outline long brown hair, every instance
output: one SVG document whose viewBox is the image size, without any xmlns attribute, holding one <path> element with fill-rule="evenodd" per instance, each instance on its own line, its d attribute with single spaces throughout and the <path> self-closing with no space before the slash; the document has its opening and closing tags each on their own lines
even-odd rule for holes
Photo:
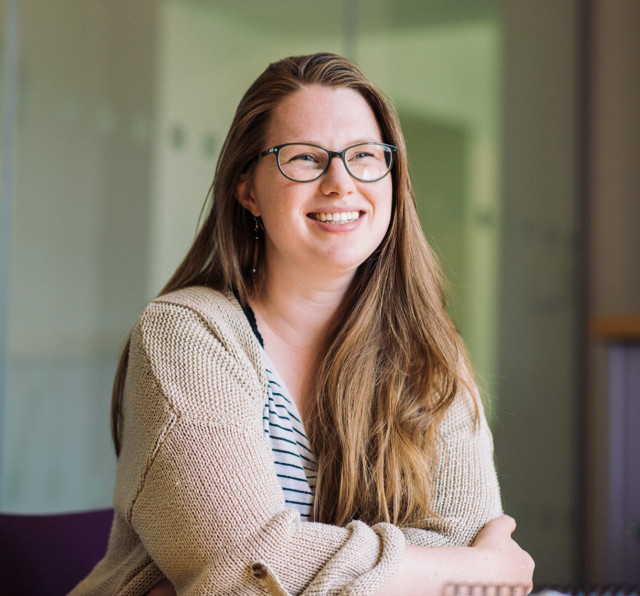
<svg viewBox="0 0 640 596">
<path fill-rule="evenodd" d="M 286 96 L 308 85 L 351 88 L 361 94 L 374 112 L 382 133 L 382 140 L 398 147 L 392 172 L 393 190 L 393 212 L 389 229 L 377 250 L 360 266 L 329 331 L 311 391 L 311 412 L 305 428 L 319 465 L 314 506 L 315 520 L 342 525 L 356 518 L 370 523 L 388 521 L 401 525 L 419 524 L 431 515 L 431 476 L 439 450 L 438 426 L 457 393 L 467 381 L 466 351 L 444 308 L 444 292 L 438 262 L 423 235 L 408 174 L 406 151 L 397 116 L 389 101 L 352 62 L 333 54 L 321 53 L 308 56 L 293 57 L 271 64 L 243 96 L 220 154 L 213 183 L 210 209 L 187 255 L 159 295 L 188 286 L 201 285 L 220 290 L 235 290 L 244 304 L 261 283 L 260 272 L 252 275 L 254 217 L 236 201 L 235 190 L 241 174 L 248 173 L 263 146 L 272 109 Z M 128 357 L 127 343 L 114 382 L 112 405 L 112 432 L 117 454 L 120 448 L 121 404 Z"/>
</svg>

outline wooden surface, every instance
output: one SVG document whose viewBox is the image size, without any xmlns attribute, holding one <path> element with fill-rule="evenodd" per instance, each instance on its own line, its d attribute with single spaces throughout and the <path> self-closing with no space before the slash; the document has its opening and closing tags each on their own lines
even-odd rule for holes
<svg viewBox="0 0 640 596">
<path fill-rule="evenodd" d="M 636 341 L 640 342 L 640 314 L 629 314 L 625 315 L 596 315 L 591 318 L 590 323 L 590 331 L 593 338 L 606 341 Z"/>
</svg>

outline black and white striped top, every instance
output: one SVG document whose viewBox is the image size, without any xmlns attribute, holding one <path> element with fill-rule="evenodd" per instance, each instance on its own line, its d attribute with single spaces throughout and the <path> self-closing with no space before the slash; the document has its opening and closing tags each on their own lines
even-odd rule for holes
<svg viewBox="0 0 640 596">
<path fill-rule="evenodd" d="M 263 428 L 272 448 L 277 476 L 283 491 L 287 508 L 299 510 L 303 522 L 310 519 L 317 474 L 317 464 L 308 442 L 297 406 L 264 349 L 264 341 L 258 329 L 255 315 L 249 305 L 242 305 L 243 310 L 252 329 L 261 346 L 266 367 L 268 385 L 266 402 L 263 413 Z M 235 297 L 239 300 L 237 292 Z"/>
<path fill-rule="evenodd" d="M 267 398 L 263 415 L 263 428 L 272 448 L 277 476 L 284 493 L 287 508 L 296 509 L 300 512 L 302 521 L 308 521 L 310 518 L 317 473 L 317 463 L 307 440 L 299 412 L 285 385 L 266 354 L 264 352 L 268 384 Z"/>
</svg>

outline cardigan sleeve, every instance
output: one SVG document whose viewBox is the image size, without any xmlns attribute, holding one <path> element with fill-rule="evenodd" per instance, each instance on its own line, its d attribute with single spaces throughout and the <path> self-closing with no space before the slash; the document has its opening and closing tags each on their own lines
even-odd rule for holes
<svg viewBox="0 0 640 596">
<path fill-rule="evenodd" d="M 123 437 L 115 494 L 116 509 L 132 529 L 153 562 L 181 594 L 233 593 L 312 594 L 368 594 L 381 587 L 397 568 L 403 555 L 405 540 L 399 529 L 386 523 L 370 527 L 357 521 L 344 528 L 317 523 L 301 522 L 297 512 L 285 509 L 283 493 L 278 483 L 269 446 L 261 427 L 266 385 L 253 345 L 254 337 L 242 339 L 246 323 L 227 317 L 210 317 L 182 305 L 160 300 L 149 305 L 132 334 L 127 378 L 125 383 Z"/>
<path fill-rule="evenodd" d="M 502 514 L 502 505 L 498 481 L 494 463 L 493 440 L 479 396 L 472 397 L 467 391 L 461 391 L 445 415 L 440 431 L 442 441 L 440 457 L 433 483 L 433 509 L 437 517 L 426 519 L 423 528 L 403 528 L 403 532 L 409 544 L 428 546 L 469 546 L 486 523 Z M 475 420 L 476 405 L 478 409 L 478 424 Z"/>
</svg>

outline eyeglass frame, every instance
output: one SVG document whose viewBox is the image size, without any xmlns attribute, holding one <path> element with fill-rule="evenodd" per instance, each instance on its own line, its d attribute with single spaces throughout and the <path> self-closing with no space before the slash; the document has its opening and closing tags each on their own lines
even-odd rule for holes
<svg viewBox="0 0 640 596">
<path fill-rule="evenodd" d="M 300 183 L 312 182 L 319 179 L 326 173 L 330 166 L 332 159 L 336 157 L 340 158 L 348 174 L 354 179 L 364 183 L 376 182 L 387 176 L 390 172 L 393 166 L 395 157 L 397 150 L 396 146 L 390 144 L 379 142 L 372 141 L 353 144 L 340 151 L 333 151 L 316 144 L 311 143 L 297 142 L 284 143 L 270 148 L 260 153 L 255 159 L 261 158 L 271 154 L 275 155 L 278 169 L 284 177 L 293 182 Z M 287 175 L 282 169 L 279 158 L 279 152 L 284 147 L 294 145 L 303 145 L 317 148 L 326 152 L 329 156 L 327 163 L 322 172 L 315 177 L 309 180 L 296 180 Z M 345 157 L 345 153 L 352 148 L 367 145 L 374 145 L 386 147 L 391 150 L 391 157 L 387 171 L 381 176 L 371 180 L 367 180 L 359 178 L 352 173 L 347 164 Z"/>
</svg>

